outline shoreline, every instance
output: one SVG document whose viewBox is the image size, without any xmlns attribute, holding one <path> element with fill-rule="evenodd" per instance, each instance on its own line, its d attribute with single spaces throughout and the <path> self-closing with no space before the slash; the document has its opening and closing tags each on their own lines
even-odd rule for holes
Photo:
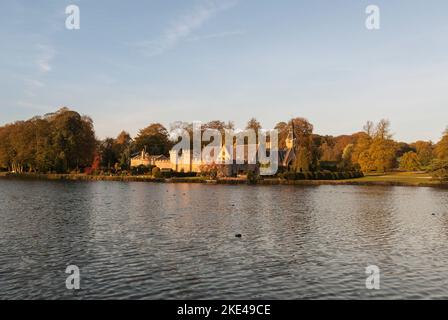
<svg viewBox="0 0 448 320">
<path fill-rule="evenodd" d="M 25 173 L 20 174 L 4 172 L 0 174 L 0 179 L 23 180 L 63 181 L 99 181 L 122 182 L 136 182 L 159 183 L 183 183 L 206 184 L 239 185 L 248 185 L 247 179 L 233 178 L 226 178 L 214 180 L 210 180 L 203 177 L 195 177 L 183 178 L 179 177 L 171 178 L 154 178 L 150 176 L 118 176 L 96 175 L 74 174 L 47 174 Z M 331 185 L 375 186 L 391 186 L 422 187 L 448 188 L 448 183 L 444 183 L 436 181 L 415 182 L 405 181 L 400 181 L 387 179 L 375 181 L 367 180 L 364 178 L 360 178 L 341 180 L 288 180 L 277 178 L 265 178 L 252 185 L 287 185 L 308 186 Z"/>
</svg>

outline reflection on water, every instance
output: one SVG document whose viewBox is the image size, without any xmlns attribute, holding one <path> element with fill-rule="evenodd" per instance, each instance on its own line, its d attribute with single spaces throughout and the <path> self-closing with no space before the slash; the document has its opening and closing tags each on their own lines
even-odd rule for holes
<svg viewBox="0 0 448 320">
<path fill-rule="evenodd" d="M 444 190 L 420 188 L 342 186 L 295 187 L 283 186 L 238 186 L 96 182 L 88 183 L 72 182 L 14 181 L 1 180 L 0 188 L 0 298 L 92 298 L 211 299 L 392 298 L 448 298 L 448 249 L 448 194 Z M 72 263 L 81 269 L 81 291 L 70 291 L 65 288 L 65 268 Z M 365 267 L 374 264 L 381 268 L 381 290 L 373 291 L 365 289 Z M 234 237 L 241 232 L 242 238 Z"/>
</svg>

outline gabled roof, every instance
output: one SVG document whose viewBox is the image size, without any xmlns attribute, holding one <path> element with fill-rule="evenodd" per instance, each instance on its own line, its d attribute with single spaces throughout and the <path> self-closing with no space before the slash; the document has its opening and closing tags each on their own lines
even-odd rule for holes
<svg viewBox="0 0 448 320">
<path fill-rule="evenodd" d="M 154 161 L 160 161 L 169 160 L 171 159 L 164 155 L 153 155 L 155 156 L 150 156 L 150 159 Z"/>
<path fill-rule="evenodd" d="M 141 160 L 143 158 L 144 160 L 153 161 L 165 160 L 169 160 L 169 158 L 164 155 L 151 155 L 147 153 L 143 152 L 138 152 L 140 153 L 136 153 L 131 156 L 131 159 L 137 160 Z"/>
<path fill-rule="evenodd" d="M 131 159 L 142 159 L 142 152 L 138 152 L 140 153 L 136 153 L 132 155 L 131 154 Z M 149 156 L 146 152 L 143 157 L 144 159 L 148 159 L 149 157 Z"/>
</svg>

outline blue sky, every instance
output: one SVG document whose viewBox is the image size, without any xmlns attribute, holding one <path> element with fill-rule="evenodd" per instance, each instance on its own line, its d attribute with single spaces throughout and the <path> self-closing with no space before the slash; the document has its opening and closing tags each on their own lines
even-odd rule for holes
<svg viewBox="0 0 448 320">
<path fill-rule="evenodd" d="M 2 0 L 0 4 L 0 124 L 54 111 L 60 106 L 68 106 L 93 118 L 98 137 L 115 136 L 123 129 L 133 133 L 152 122 L 160 122 L 167 126 L 175 120 L 191 121 L 232 120 L 241 128 L 253 115 L 267 128 L 274 127 L 275 123 L 296 116 L 306 117 L 314 124 L 316 133 L 337 135 L 359 131 L 367 120 L 390 119 L 396 139 L 409 142 L 421 139 L 437 141 L 448 124 L 448 2 L 408 0 L 367 1 L 357 0 L 278 0 L 168 0 L 71 0 L 48 0 L 44 1 Z M 365 7 L 374 3 L 381 8 L 381 30 L 370 31 L 365 28 Z M 81 30 L 70 31 L 65 28 L 65 7 L 71 4 L 79 5 L 81 13 Z"/>
</svg>

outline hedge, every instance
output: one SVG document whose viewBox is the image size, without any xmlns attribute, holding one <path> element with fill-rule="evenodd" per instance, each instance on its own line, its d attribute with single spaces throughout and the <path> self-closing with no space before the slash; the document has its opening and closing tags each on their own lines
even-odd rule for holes
<svg viewBox="0 0 448 320">
<path fill-rule="evenodd" d="M 364 176 L 361 171 L 356 171 L 334 172 L 323 170 L 325 171 L 305 172 L 300 172 L 296 173 L 291 171 L 279 174 L 279 178 L 289 180 L 341 180 L 359 178 Z"/>
</svg>

